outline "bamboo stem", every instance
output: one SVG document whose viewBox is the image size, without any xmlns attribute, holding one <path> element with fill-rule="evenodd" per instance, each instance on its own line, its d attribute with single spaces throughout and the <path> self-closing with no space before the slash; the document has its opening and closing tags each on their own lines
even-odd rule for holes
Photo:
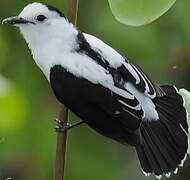
<svg viewBox="0 0 190 180">
<path fill-rule="evenodd" d="M 55 165 L 54 176 L 54 180 L 64 180 L 65 170 L 66 153 L 67 137 L 67 132 L 59 132 L 57 135 L 56 155 Z M 78 3 L 79 0 L 67 0 L 67 16 L 70 21 L 74 24 L 76 25 L 77 21 Z M 59 120 L 66 122 L 68 122 L 68 108 L 65 106 L 61 104 L 60 103 Z"/>
<path fill-rule="evenodd" d="M 55 165 L 54 176 L 54 180 L 64 180 L 64 173 L 65 165 L 66 149 L 67 134 L 66 130 L 65 132 L 59 132 L 57 135 L 57 139 L 56 156 Z M 59 120 L 66 122 L 68 122 L 68 108 L 65 106 L 61 104 L 60 103 Z"/>
<path fill-rule="evenodd" d="M 79 0 L 67 0 L 67 16 L 70 21 L 74 24 L 76 25 L 77 23 L 77 18 L 78 8 L 78 4 Z"/>
</svg>

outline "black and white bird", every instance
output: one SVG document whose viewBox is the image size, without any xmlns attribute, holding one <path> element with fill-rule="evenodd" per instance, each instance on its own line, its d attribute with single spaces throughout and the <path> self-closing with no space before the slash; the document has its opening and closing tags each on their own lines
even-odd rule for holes
<svg viewBox="0 0 190 180">
<path fill-rule="evenodd" d="M 159 85 L 155 83 L 143 72 L 141 68 L 134 63 L 128 58 L 96 37 L 82 32 L 76 27 L 55 7 L 42 3 L 34 3 L 26 6 L 18 16 L 5 19 L 3 23 L 13 24 L 19 28 L 30 48 L 34 59 L 36 63 L 43 72 L 48 80 L 57 99 L 64 104 L 82 120 L 95 130 L 103 135 L 112 139 L 122 144 L 132 146 L 136 149 L 144 174 L 147 176 L 153 173 L 160 179 L 163 175 L 169 177 L 172 172 L 176 174 L 179 166 L 182 166 L 186 158 L 188 146 L 188 132 L 187 115 L 183 100 L 174 86 L 168 85 Z"/>
</svg>

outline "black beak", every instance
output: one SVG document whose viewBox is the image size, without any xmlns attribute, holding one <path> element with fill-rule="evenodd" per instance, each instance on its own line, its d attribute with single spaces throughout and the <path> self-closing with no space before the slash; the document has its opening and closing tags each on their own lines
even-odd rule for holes
<svg viewBox="0 0 190 180">
<path fill-rule="evenodd" d="M 2 21 L 2 24 L 13 24 L 11 25 L 20 24 L 27 24 L 28 23 L 35 24 L 35 23 L 24 19 L 24 18 L 16 16 L 15 17 L 11 17 L 7 18 Z"/>
</svg>

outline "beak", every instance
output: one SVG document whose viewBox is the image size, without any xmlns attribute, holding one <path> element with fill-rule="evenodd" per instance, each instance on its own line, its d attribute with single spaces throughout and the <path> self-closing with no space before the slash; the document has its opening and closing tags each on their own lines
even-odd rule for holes
<svg viewBox="0 0 190 180">
<path fill-rule="evenodd" d="M 35 23 L 24 19 L 24 18 L 16 16 L 15 17 L 11 17 L 7 18 L 2 21 L 2 24 L 13 24 L 11 25 L 20 24 L 29 24 L 27 23 L 35 24 Z"/>
</svg>

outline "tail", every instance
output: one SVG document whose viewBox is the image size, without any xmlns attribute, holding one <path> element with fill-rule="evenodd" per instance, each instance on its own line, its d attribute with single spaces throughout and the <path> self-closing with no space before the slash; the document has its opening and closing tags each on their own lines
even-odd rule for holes
<svg viewBox="0 0 190 180">
<path fill-rule="evenodd" d="M 142 137 L 142 144 L 136 147 L 136 149 L 144 174 L 148 176 L 153 172 L 157 178 L 161 178 L 163 174 L 167 177 L 169 177 L 172 171 L 176 175 L 179 166 L 183 166 L 183 164 L 186 158 L 188 146 L 188 135 L 187 137 L 188 130 L 187 117 L 187 113 L 184 107 L 184 103 L 182 97 L 178 93 L 175 87 L 167 85 L 160 86 L 165 91 L 166 95 L 162 97 L 156 98 L 153 101 L 156 107 L 156 109 L 159 115 L 159 119 L 155 121 L 151 121 L 143 122 L 140 129 Z"/>
</svg>

